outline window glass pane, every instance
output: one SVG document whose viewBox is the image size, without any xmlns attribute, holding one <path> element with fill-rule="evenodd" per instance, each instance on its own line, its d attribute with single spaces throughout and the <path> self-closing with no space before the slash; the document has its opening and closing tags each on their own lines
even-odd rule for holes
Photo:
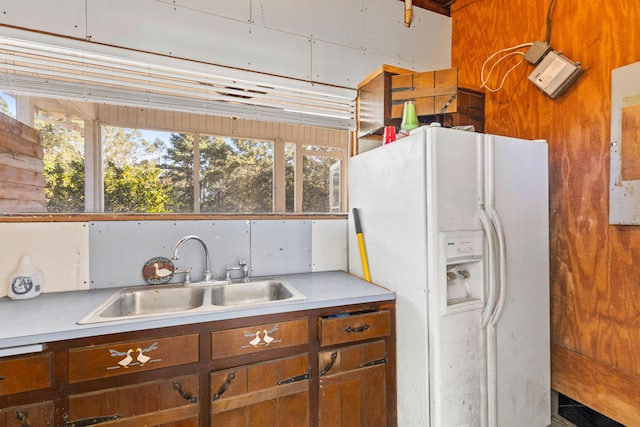
<svg viewBox="0 0 640 427">
<path fill-rule="evenodd" d="M 103 156 L 104 202 L 105 212 L 143 213 L 174 212 L 171 198 L 173 189 L 171 180 L 167 178 L 169 168 L 171 145 L 157 137 L 151 141 L 145 138 L 142 130 L 109 126 L 102 126 Z M 192 211 L 190 206 L 187 211 Z"/>
<path fill-rule="evenodd" d="M 3 92 L 0 92 L 0 112 L 9 116 L 16 119 L 16 100 L 13 96 Z"/>
<path fill-rule="evenodd" d="M 273 212 L 273 142 L 202 135 L 199 142 L 200 156 L 200 212 L 230 213 L 251 212 Z"/>
<path fill-rule="evenodd" d="M 54 120 L 44 120 L 36 119 L 34 123 L 35 128 L 40 131 L 43 139 L 44 159 L 45 192 L 47 204 L 47 211 L 60 213 L 69 212 L 73 213 L 84 212 L 85 172 L 84 139 L 81 127 L 82 122 L 73 122 L 69 124 L 59 123 Z"/>
<path fill-rule="evenodd" d="M 285 146 L 285 212 L 295 212 L 295 167 L 296 149 L 296 145 L 288 142 Z"/>
<path fill-rule="evenodd" d="M 330 167 L 339 159 L 330 157 L 312 156 L 305 155 L 303 158 L 303 199 L 302 208 L 303 212 L 330 212 Z"/>
<path fill-rule="evenodd" d="M 159 165 L 162 170 L 161 177 L 161 181 L 166 189 L 168 200 L 166 203 L 166 208 L 167 212 L 179 213 L 187 213 L 194 212 L 194 137 L 192 134 L 180 133 L 170 133 L 168 139 L 162 139 L 164 150 Z"/>
<path fill-rule="evenodd" d="M 338 154 L 342 154 L 345 152 L 344 148 L 336 147 L 323 146 L 311 145 L 305 145 L 301 148 L 306 151 L 318 152 L 329 153 Z"/>
</svg>

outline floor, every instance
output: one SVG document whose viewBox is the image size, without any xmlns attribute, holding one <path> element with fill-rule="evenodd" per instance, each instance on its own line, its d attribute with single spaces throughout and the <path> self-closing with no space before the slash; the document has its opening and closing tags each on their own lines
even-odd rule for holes
<svg viewBox="0 0 640 427">
<path fill-rule="evenodd" d="M 561 418 L 569 422 L 569 424 L 556 424 L 552 423 L 551 427 L 623 427 L 625 426 L 612 420 L 601 414 L 563 395 L 559 395 L 558 400 L 558 413 Z"/>
</svg>

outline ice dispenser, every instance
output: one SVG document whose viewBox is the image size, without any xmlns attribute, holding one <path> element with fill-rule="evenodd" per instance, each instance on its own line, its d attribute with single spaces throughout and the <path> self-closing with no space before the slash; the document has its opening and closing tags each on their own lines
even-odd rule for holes
<svg viewBox="0 0 640 427">
<path fill-rule="evenodd" d="M 447 297 L 442 303 L 446 313 L 471 310 L 482 306 L 484 294 L 483 247 L 483 230 L 472 230 L 470 231 L 455 231 L 442 233 L 446 256 L 446 293 L 441 293 Z"/>
</svg>

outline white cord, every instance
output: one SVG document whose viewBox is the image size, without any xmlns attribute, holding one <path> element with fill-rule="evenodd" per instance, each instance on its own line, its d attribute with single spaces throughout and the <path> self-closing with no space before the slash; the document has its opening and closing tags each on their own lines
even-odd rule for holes
<svg viewBox="0 0 640 427">
<path fill-rule="evenodd" d="M 498 92 L 502 87 L 508 75 L 523 62 L 525 53 L 520 51 L 516 52 L 510 52 L 511 51 L 525 47 L 533 46 L 533 43 L 524 43 L 511 47 L 502 49 L 497 51 L 488 57 L 482 65 L 481 74 L 481 88 L 485 88 L 491 92 Z M 497 88 L 491 88 L 488 86 L 488 82 L 496 66 L 504 60 L 515 55 L 519 55 L 524 57 L 506 72 Z M 486 77 L 485 76 L 485 68 L 490 60 L 499 54 L 505 52 L 509 52 L 500 58 L 491 66 Z"/>
</svg>

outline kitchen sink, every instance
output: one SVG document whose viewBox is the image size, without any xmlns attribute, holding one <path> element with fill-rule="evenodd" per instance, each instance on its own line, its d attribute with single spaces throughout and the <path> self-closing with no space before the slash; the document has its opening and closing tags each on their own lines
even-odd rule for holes
<svg viewBox="0 0 640 427">
<path fill-rule="evenodd" d="M 279 280 L 265 280 L 252 282 L 228 284 L 211 287 L 211 301 L 214 306 L 245 306 L 286 300 L 290 301 L 304 299 L 304 296 L 297 291 L 294 287 L 287 282 Z"/>
<path fill-rule="evenodd" d="M 201 307 L 204 302 L 206 288 L 188 288 L 190 287 L 160 285 L 155 287 L 133 288 L 125 288 L 115 293 L 77 323 L 92 323 L 101 321 L 118 320 L 163 314 L 180 313 Z"/>
<path fill-rule="evenodd" d="M 189 286 L 177 285 L 159 285 L 130 288 L 124 288 L 116 292 L 76 323 L 85 324 L 122 320 L 129 320 L 152 316 L 187 313 L 198 313 L 218 311 L 226 309 L 250 308 L 255 305 L 260 305 L 279 302 L 302 300 L 306 297 L 289 283 L 279 278 L 236 283 L 229 283 L 217 281 L 193 283 Z"/>
</svg>

